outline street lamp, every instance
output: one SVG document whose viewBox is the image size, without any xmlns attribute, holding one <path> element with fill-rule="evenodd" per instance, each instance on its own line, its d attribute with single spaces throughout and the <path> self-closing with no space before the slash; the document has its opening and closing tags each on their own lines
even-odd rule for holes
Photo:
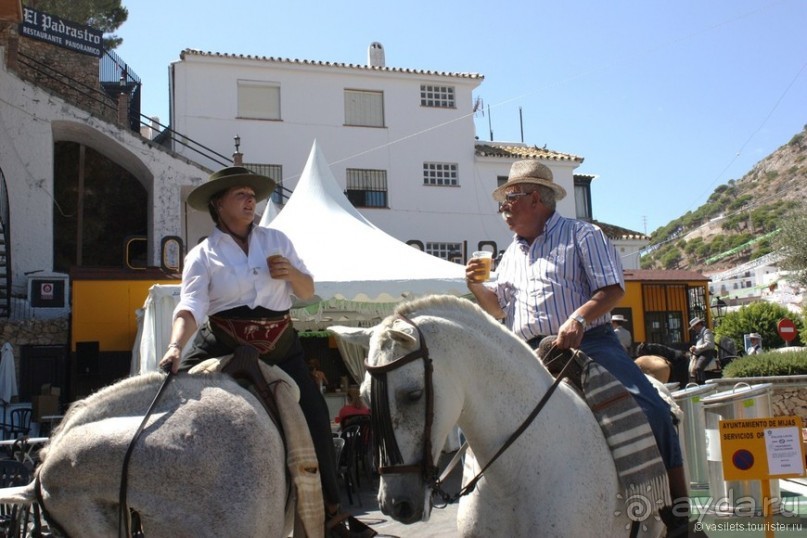
<svg viewBox="0 0 807 538">
<path fill-rule="evenodd" d="M 711 307 L 713 319 L 714 319 L 714 325 L 717 326 L 718 322 L 725 316 L 727 309 L 728 305 L 718 296 L 714 296 Z"/>
<path fill-rule="evenodd" d="M 233 154 L 233 166 L 242 166 L 243 162 L 243 155 L 240 151 L 240 144 L 241 140 L 239 135 L 237 133 L 234 137 L 234 141 L 235 151 Z"/>
</svg>

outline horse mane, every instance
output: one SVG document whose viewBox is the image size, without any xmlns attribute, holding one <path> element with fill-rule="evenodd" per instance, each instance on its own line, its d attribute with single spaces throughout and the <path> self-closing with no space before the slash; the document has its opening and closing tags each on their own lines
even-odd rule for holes
<svg viewBox="0 0 807 538">
<path fill-rule="evenodd" d="M 517 337 L 475 303 L 467 299 L 451 295 L 430 295 L 402 303 L 394 309 L 394 315 L 411 318 L 418 314 L 438 314 L 449 311 L 453 320 L 459 313 L 464 317 L 471 317 L 486 320 L 492 325 L 498 327 L 502 332 L 510 335 L 515 338 Z"/>
</svg>

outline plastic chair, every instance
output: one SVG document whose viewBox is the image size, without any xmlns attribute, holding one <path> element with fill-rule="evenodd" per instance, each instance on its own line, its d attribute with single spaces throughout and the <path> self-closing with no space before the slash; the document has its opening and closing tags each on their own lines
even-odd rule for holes
<svg viewBox="0 0 807 538">
<path fill-rule="evenodd" d="M 30 517 L 30 506 L 24 506 L 16 504 L 0 504 L 0 536 L 17 537 L 25 536 Z M 31 471 L 20 462 L 13 460 L 0 460 L 0 488 L 14 487 L 27 485 L 32 479 Z"/>
<path fill-rule="evenodd" d="M 361 427 L 360 425 L 353 425 L 343 429 L 341 436 L 344 442 L 344 448 L 340 465 L 339 470 L 344 482 L 349 502 L 352 506 L 353 502 L 352 492 L 355 491 L 359 506 L 362 506 L 361 496 L 358 487 L 358 479 L 356 467 L 356 454 L 359 444 L 359 434 Z"/>
<path fill-rule="evenodd" d="M 355 490 L 359 506 L 362 506 L 360 491 L 360 472 L 363 471 L 368 480 L 372 480 L 372 455 L 371 420 L 369 415 L 351 415 L 343 419 L 342 424 L 343 430 L 341 435 L 345 442 L 345 446 L 343 454 L 341 471 L 345 484 L 350 504 L 352 504 L 352 492 Z"/>
<path fill-rule="evenodd" d="M 9 424 L 5 425 L 5 431 L 8 437 L 6 438 L 15 439 L 21 436 L 27 436 L 30 431 L 30 427 L 32 410 L 29 408 L 18 408 L 11 411 Z"/>
</svg>

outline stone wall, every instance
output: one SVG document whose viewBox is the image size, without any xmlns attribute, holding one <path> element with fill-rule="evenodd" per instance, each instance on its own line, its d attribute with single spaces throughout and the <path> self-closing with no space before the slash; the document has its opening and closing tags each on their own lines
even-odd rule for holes
<svg viewBox="0 0 807 538">
<path fill-rule="evenodd" d="M 0 45 L 7 48 L 7 66 L 21 78 L 50 91 L 74 105 L 112 123 L 117 122 L 117 101 L 105 93 L 99 83 L 99 58 L 77 52 L 42 41 L 19 35 L 17 23 L 0 22 Z"/>
<path fill-rule="evenodd" d="M 0 333 L 2 337 L 1 345 L 7 342 L 12 344 L 14 354 L 18 388 L 20 381 L 20 366 L 21 346 L 26 345 L 69 345 L 69 319 L 65 317 L 56 319 L 38 319 L 14 320 L 0 319 Z"/>
</svg>

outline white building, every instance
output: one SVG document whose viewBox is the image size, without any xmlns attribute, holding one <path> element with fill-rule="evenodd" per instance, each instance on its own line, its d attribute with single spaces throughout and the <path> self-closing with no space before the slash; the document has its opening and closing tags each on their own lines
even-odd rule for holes
<svg viewBox="0 0 807 538">
<path fill-rule="evenodd" d="M 480 74 L 439 72 L 385 66 L 383 48 L 376 42 L 369 47 L 367 65 L 235 55 L 185 50 L 171 68 L 171 128 L 226 156 L 232 152 L 234 135 L 238 135 L 246 166 L 274 177 L 286 189 L 293 189 L 315 139 L 348 197 L 367 219 L 393 236 L 443 258 L 464 261 L 468 253 L 486 245 L 498 253 L 511 241 L 511 234 L 498 215 L 491 193 L 506 178 L 512 161 L 525 158 L 539 159 L 552 169 L 555 180 L 570 194 L 557 205 L 563 215 L 590 217 L 589 179 L 576 182 L 574 171 L 584 161 L 582 157 L 526 145 L 477 141 L 475 136 L 473 91 L 484 81 Z M 209 230 L 209 217 L 193 211 L 187 217 L 186 244 L 192 245 Z M 197 159 L 177 144 L 174 151 Z M 575 190 L 582 190 L 581 204 L 575 204 Z M 278 192 L 274 201 L 282 204 L 286 194 Z M 588 209 L 588 216 L 577 213 L 576 205 Z M 201 163 L 212 168 L 220 166 L 212 162 Z"/>
<path fill-rule="evenodd" d="M 800 312 L 802 301 L 802 287 L 789 279 L 789 272 L 781 270 L 777 265 L 781 257 L 779 253 L 772 253 L 722 272 L 709 274 L 711 281 L 709 286 L 711 295 L 719 297 L 730 306 L 739 306 L 762 300 L 782 305 L 795 312 Z"/>
</svg>

